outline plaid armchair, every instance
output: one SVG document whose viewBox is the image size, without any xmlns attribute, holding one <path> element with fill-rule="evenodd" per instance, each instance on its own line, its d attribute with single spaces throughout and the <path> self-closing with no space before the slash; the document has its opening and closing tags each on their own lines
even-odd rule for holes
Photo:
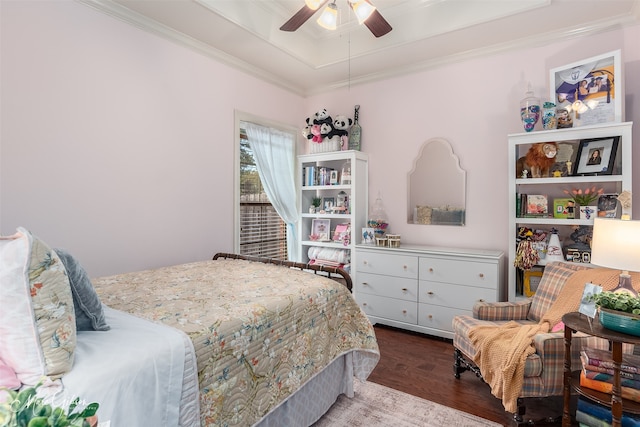
<svg viewBox="0 0 640 427">
<path fill-rule="evenodd" d="M 574 272 L 588 267 L 583 265 L 558 262 L 548 264 L 534 296 L 526 300 L 515 302 L 503 302 L 493 303 L 477 302 L 473 308 L 473 316 L 456 316 L 453 320 L 454 340 L 454 376 L 459 379 L 462 372 L 470 370 L 482 379 L 482 372 L 472 363 L 475 350 L 469 338 L 469 331 L 474 327 L 480 325 L 499 325 L 511 320 L 523 324 L 537 324 L 559 294 L 566 281 Z M 545 397 L 563 394 L 564 350 L 564 338 L 563 331 L 537 334 L 534 338 L 535 353 L 528 357 L 525 364 L 523 387 L 518 400 L 518 413 L 514 414 L 515 421 L 521 424 L 525 409 L 523 398 L 531 397 Z M 608 349 L 608 341 L 581 333 L 574 333 L 572 341 L 572 369 L 577 369 L 581 366 L 580 351 L 583 346 L 588 346 L 593 348 Z"/>
</svg>

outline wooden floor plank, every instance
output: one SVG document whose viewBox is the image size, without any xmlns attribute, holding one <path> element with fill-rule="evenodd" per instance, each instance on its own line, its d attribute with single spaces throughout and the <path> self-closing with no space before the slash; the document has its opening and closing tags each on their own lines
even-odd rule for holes
<svg viewBox="0 0 640 427">
<path fill-rule="evenodd" d="M 461 410 L 504 425 L 512 425 L 512 416 L 504 410 L 500 400 L 491 394 L 490 387 L 470 372 L 464 372 L 459 380 L 454 377 L 453 366 L 453 346 L 451 340 L 426 335 L 380 325 L 376 325 L 375 329 L 381 354 L 381 360 L 370 376 L 369 380 L 431 401 Z M 527 417 L 536 420 L 562 415 L 562 397 L 543 399 L 527 399 Z M 555 424 L 545 424 L 551 426 Z"/>
</svg>

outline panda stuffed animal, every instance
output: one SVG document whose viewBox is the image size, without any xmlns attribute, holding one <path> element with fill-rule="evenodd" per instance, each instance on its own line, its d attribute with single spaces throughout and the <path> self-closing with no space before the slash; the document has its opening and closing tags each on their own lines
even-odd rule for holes
<svg viewBox="0 0 640 427">
<path fill-rule="evenodd" d="M 332 125 L 333 123 L 332 117 L 331 117 L 326 109 L 322 109 L 317 112 L 311 117 L 307 118 L 306 121 L 307 125 L 314 125 L 312 124 L 321 125 L 327 123 Z"/>
<path fill-rule="evenodd" d="M 338 115 L 333 121 L 333 131 L 330 137 L 337 136 L 340 138 L 340 143 L 342 150 L 346 150 L 348 146 L 348 129 L 353 123 L 352 119 L 347 117 L 343 115 Z"/>
</svg>

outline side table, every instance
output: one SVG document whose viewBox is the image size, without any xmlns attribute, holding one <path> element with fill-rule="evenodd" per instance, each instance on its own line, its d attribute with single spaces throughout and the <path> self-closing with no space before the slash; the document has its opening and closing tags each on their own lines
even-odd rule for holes
<svg viewBox="0 0 640 427">
<path fill-rule="evenodd" d="M 626 412 L 640 413 L 640 403 L 621 398 L 620 370 L 622 359 L 622 344 L 627 343 L 636 345 L 640 344 L 640 337 L 634 336 L 603 328 L 597 317 L 592 319 L 578 312 L 564 314 L 562 320 L 565 325 L 565 332 L 564 337 L 565 343 L 563 411 L 562 427 L 571 427 L 570 404 L 571 389 L 576 390 L 580 395 L 612 408 L 612 427 L 620 427 L 623 409 L 623 404 Z M 572 378 L 571 363 L 571 346 L 572 334 L 577 331 L 608 340 L 611 344 L 612 356 L 614 363 L 614 381 L 611 395 L 579 386 L 579 378 Z"/>
</svg>

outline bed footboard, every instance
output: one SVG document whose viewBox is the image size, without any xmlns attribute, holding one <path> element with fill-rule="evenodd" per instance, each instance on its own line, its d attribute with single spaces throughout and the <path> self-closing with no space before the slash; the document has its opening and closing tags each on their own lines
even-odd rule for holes
<svg viewBox="0 0 640 427">
<path fill-rule="evenodd" d="M 295 269 L 312 271 L 316 274 L 322 274 L 345 285 L 350 292 L 352 292 L 352 280 L 349 274 L 345 270 L 338 268 L 319 265 L 300 263 L 296 262 L 263 257 L 226 253 L 218 253 L 214 255 L 213 260 L 221 258 L 224 259 L 238 259 L 265 263 L 279 265 Z"/>
</svg>

